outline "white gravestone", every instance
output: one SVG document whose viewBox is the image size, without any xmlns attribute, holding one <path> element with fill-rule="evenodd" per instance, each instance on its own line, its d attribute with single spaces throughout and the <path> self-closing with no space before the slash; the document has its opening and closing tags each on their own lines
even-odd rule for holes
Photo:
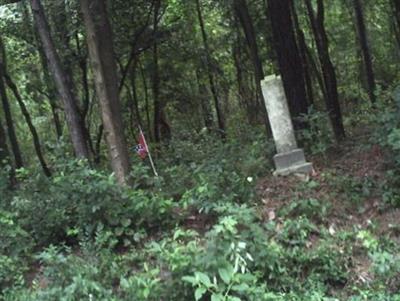
<svg viewBox="0 0 400 301">
<path fill-rule="evenodd" d="M 303 149 L 298 148 L 293 126 L 283 86 L 281 78 L 274 75 L 266 77 L 261 83 L 262 85 L 262 90 L 269 118 L 273 136 L 275 142 L 277 153 L 274 157 L 274 161 L 276 169 L 274 173 L 276 175 L 288 175 L 294 173 L 311 173 L 313 168 L 311 163 L 306 162 Z"/>
</svg>

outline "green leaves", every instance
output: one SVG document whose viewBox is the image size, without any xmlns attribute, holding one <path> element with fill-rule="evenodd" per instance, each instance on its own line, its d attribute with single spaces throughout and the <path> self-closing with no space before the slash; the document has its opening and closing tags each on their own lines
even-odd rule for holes
<svg viewBox="0 0 400 301">
<path fill-rule="evenodd" d="M 196 301 L 201 299 L 201 298 L 207 291 L 207 289 L 203 287 L 198 287 L 195 292 L 195 299 Z"/>
<path fill-rule="evenodd" d="M 222 268 L 218 269 L 219 277 L 220 275 L 221 279 L 226 283 L 224 284 L 230 284 L 231 281 L 234 275 L 234 270 L 232 266 L 230 265 L 229 264 L 226 268 Z"/>
</svg>

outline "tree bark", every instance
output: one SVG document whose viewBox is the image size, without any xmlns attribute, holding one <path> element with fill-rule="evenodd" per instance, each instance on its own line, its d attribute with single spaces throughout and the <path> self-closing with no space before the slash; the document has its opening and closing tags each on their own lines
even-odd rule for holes
<svg viewBox="0 0 400 301">
<path fill-rule="evenodd" d="M 214 76 L 212 68 L 211 56 L 210 47 L 209 47 L 207 34 L 205 28 L 200 2 L 200 0 L 196 0 L 196 8 L 200 27 L 202 36 L 204 51 L 205 59 L 205 63 L 211 91 L 213 98 L 216 112 L 219 131 L 220 135 L 223 140 L 226 138 L 226 132 L 224 119 L 223 117 L 217 90 Z"/>
<path fill-rule="evenodd" d="M 257 87 L 257 93 L 261 94 L 258 96 L 262 98 L 261 86 L 261 82 L 264 78 L 264 73 L 262 63 L 259 54 L 258 48 L 253 22 L 250 15 L 246 1 L 247 0 L 234 0 L 234 6 L 236 14 L 237 15 L 244 32 L 249 50 L 251 59 L 254 67 L 256 83 Z"/>
<path fill-rule="evenodd" d="M 111 25 L 108 18 L 105 2 L 104 0 L 80 0 L 81 9 L 85 25 L 89 52 L 89 56 L 91 61 L 97 94 L 100 103 L 105 134 L 112 167 L 118 182 L 123 185 L 127 184 L 128 177 L 130 170 L 130 165 L 127 144 L 125 139 L 121 108 L 118 90 L 117 68 L 114 55 Z"/>
<path fill-rule="evenodd" d="M 16 169 L 23 167 L 23 162 L 19 144 L 15 129 L 13 118 L 9 101 L 4 80 L 4 76 L 2 68 L 0 68 L 0 96 L 2 103 L 5 118 L 7 127 L 7 131 L 11 147 L 15 162 Z M 1 54 L 0 64 L 4 64 L 4 53 Z M 1 45 L 1 40 L 0 43 Z"/>
<path fill-rule="evenodd" d="M 147 132 L 149 133 L 149 137 L 151 141 L 152 140 L 152 136 L 151 134 L 152 132 L 151 127 L 150 108 L 149 103 L 148 86 L 146 76 L 144 69 L 142 65 L 139 60 L 141 77 L 142 79 L 143 88 L 145 101 L 146 123 L 147 127 Z"/>
<path fill-rule="evenodd" d="M 254 69 L 254 73 L 256 88 L 256 113 L 261 112 L 266 128 L 268 134 L 271 135 L 271 128 L 270 128 L 268 116 L 264 102 L 264 99 L 261 86 L 261 82 L 264 78 L 264 73 L 261 59 L 260 59 L 255 30 L 253 25 L 253 21 L 250 15 L 246 0 L 234 0 L 234 8 L 237 16 L 243 29 L 246 39 L 247 44 L 250 54 L 251 59 Z"/>
<path fill-rule="evenodd" d="M 295 128 L 304 128 L 305 124 L 296 119 L 303 114 L 308 114 L 308 101 L 307 103 L 305 84 L 303 74 L 304 74 L 302 61 L 296 41 L 293 22 L 290 12 L 290 4 L 289 0 L 267 0 L 269 11 L 269 17 L 271 21 L 272 30 L 276 53 L 285 91 L 288 101 Z"/>
<path fill-rule="evenodd" d="M 139 107 L 139 101 L 137 93 L 136 75 L 137 69 L 137 65 L 136 63 L 131 66 L 131 71 L 130 78 L 132 90 L 132 106 L 131 110 L 132 117 L 135 115 L 132 113 L 135 113 L 138 123 L 142 128 L 143 124 L 142 118 Z M 132 119 L 133 122 L 133 118 Z"/>
<path fill-rule="evenodd" d="M 160 82 L 159 70 L 158 57 L 158 47 L 156 39 L 153 46 L 153 58 L 152 79 L 153 97 L 154 119 L 154 137 L 156 142 L 159 143 L 161 142 L 161 121 L 162 109 L 160 101 L 160 88 L 159 90 Z M 157 32 L 158 24 L 157 20 L 160 7 L 160 0 L 156 0 L 155 3 L 153 29 L 153 34 L 155 38 Z"/>
<path fill-rule="evenodd" d="M 25 2 L 22 7 L 23 11 L 24 28 L 27 32 L 31 32 L 31 40 L 36 46 L 40 60 L 43 75 L 42 79 L 46 90 L 43 94 L 45 95 L 49 102 L 53 118 L 55 133 L 58 141 L 62 136 L 62 126 L 58 111 L 59 109 L 57 96 L 57 91 L 52 80 L 49 72 L 49 68 L 46 60 L 46 56 L 44 52 L 36 26 L 32 28 L 31 23 L 31 15 L 28 7 Z"/>
<path fill-rule="evenodd" d="M 0 120 L 0 167 L 4 167 L 8 165 L 9 163 L 9 151 L 8 151 L 6 135 L 5 131 L 3 127 L 1 119 Z"/>
<path fill-rule="evenodd" d="M 54 126 L 57 139 L 61 139 L 62 135 L 62 126 L 58 111 L 59 109 L 56 99 L 60 96 L 56 93 L 58 93 L 51 78 L 48 65 L 44 51 L 40 41 L 37 41 L 37 47 L 42 67 L 43 74 L 43 78 L 47 91 L 46 95 L 48 99 L 50 106 L 53 118 Z"/>
<path fill-rule="evenodd" d="M 196 70 L 196 78 L 198 89 L 198 93 L 200 101 L 200 104 L 204 125 L 210 133 L 211 129 L 212 130 L 214 122 L 213 119 L 212 112 L 208 97 L 207 92 L 206 86 L 202 83 L 202 79 L 199 70 Z"/>
<path fill-rule="evenodd" d="M 317 47 L 318 54 L 321 66 L 327 98 L 325 98 L 326 105 L 336 139 L 339 140 L 343 139 L 345 136 L 340 105 L 338 97 L 337 82 L 336 73 L 329 54 L 329 43 L 326 31 L 324 25 L 324 7 L 323 0 L 317 0 L 317 4 L 318 8 L 316 17 L 312 5 L 311 0 L 305 0 L 308 15 Z"/>
<path fill-rule="evenodd" d="M 353 0 L 353 4 L 355 13 L 357 27 L 357 31 L 361 50 L 364 62 L 365 69 L 365 73 L 367 81 L 368 93 L 371 103 L 374 104 L 376 100 L 375 93 L 375 78 L 374 74 L 371 54 L 370 50 L 364 18 L 363 8 L 361 4 L 360 0 Z"/>
<path fill-rule="evenodd" d="M 309 63 L 307 59 L 307 46 L 304 33 L 300 25 L 295 5 L 294 0 L 290 0 L 291 13 L 295 30 L 297 36 L 298 46 L 300 57 L 302 62 L 303 70 L 303 76 L 305 84 L 306 90 L 306 98 L 309 106 L 314 104 L 313 88 L 312 83 L 309 67 Z"/>
<path fill-rule="evenodd" d="M 0 69 L 2 69 L 3 74 L 7 84 L 13 93 L 15 98 L 19 105 L 22 113 L 24 117 L 32 136 L 35 151 L 41 166 L 45 175 L 49 177 L 51 176 L 51 172 L 47 165 L 43 155 L 40 142 L 39 137 L 28 110 L 25 105 L 20 94 L 16 85 L 6 71 L 3 65 L 0 63 Z"/>
<path fill-rule="evenodd" d="M 89 153 L 83 127 L 83 122 L 79 112 L 76 98 L 73 92 L 72 81 L 62 67 L 61 62 L 52 39 L 49 26 L 40 0 L 30 0 L 32 10 L 34 17 L 34 21 L 38 31 L 48 63 L 50 69 L 59 94 L 63 102 L 67 122 L 74 150 L 77 157 L 89 159 Z"/>
<path fill-rule="evenodd" d="M 400 0 L 392 0 L 392 4 L 394 16 L 395 28 L 396 39 L 398 44 L 399 49 L 400 47 Z"/>
</svg>

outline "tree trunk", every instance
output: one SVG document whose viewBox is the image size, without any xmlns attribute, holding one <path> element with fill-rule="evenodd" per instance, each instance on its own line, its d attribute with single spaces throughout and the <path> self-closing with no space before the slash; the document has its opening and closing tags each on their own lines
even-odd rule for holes
<svg viewBox="0 0 400 301">
<path fill-rule="evenodd" d="M 43 71 L 43 79 L 45 83 L 47 90 L 47 96 L 50 106 L 53 118 L 54 126 L 57 139 L 60 140 L 62 136 L 62 126 L 58 111 L 59 110 L 56 99 L 60 95 L 57 95 L 57 91 L 52 80 L 50 75 L 45 53 L 41 44 L 38 40 L 37 43 L 37 47 Z"/>
<path fill-rule="evenodd" d="M 372 62 L 372 59 L 369 45 L 366 28 L 364 20 L 364 15 L 362 6 L 360 0 L 353 0 L 353 4 L 355 13 L 357 27 L 357 31 L 365 67 L 365 73 L 367 81 L 368 93 L 371 103 L 374 104 L 376 100 L 375 93 L 375 79 Z"/>
<path fill-rule="evenodd" d="M 63 133 L 62 126 L 58 111 L 59 109 L 57 96 L 57 91 L 52 80 L 50 75 L 45 53 L 41 44 L 39 34 L 36 26 L 31 27 L 31 22 L 32 18 L 29 9 L 29 4 L 23 3 L 22 9 L 23 13 L 24 27 L 27 32 L 31 32 L 31 41 L 35 44 L 39 57 L 42 68 L 43 75 L 41 77 L 45 87 L 45 95 L 48 100 L 51 110 L 54 126 L 56 136 L 57 140 L 61 139 Z"/>
<path fill-rule="evenodd" d="M 51 175 L 50 169 L 48 167 L 43 155 L 40 142 L 39 137 L 30 115 L 24 103 L 16 85 L 11 78 L 7 73 L 3 65 L 0 64 L 0 68 L 2 71 L 8 86 L 12 91 L 19 105 L 26 122 L 31 133 L 34 145 L 35 151 L 41 166 L 46 176 L 50 177 Z"/>
<path fill-rule="evenodd" d="M 261 112 L 263 116 L 262 117 L 265 122 L 266 129 L 269 136 L 271 133 L 268 116 L 264 102 L 264 99 L 261 86 L 261 82 L 264 78 L 264 73 L 261 59 L 260 59 L 256 36 L 252 20 L 247 5 L 246 0 L 234 0 L 234 8 L 237 16 L 243 29 L 246 39 L 247 45 L 249 49 L 251 59 L 254 69 L 254 74 L 256 86 L 257 95 L 256 108 L 257 109 L 256 113 Z"/>
<path fill-rule="evenodd" d="M 245 68 L 246 64 L 244 62 L 248 59 L 244 55 L 245 53 L 243 40 L 239 29 L 239 24 L 235 19 L 236 33 L 236 43 L 233 44 L 232 54 L 236 72 L 236 77 L 238 92 L 238 102 L 241 107 L 246 111 L 247 119 L 250 124 L 257 124 L 256 113 L 257 107 L 255 102 L 250 100 L 257 96 L 253 94 L 249 83 L 247 73 Z"/>
<path fill-rule="evenodd" d="M 255 77 L 257 88 L 260 97 L 262 98 L 261 86 L 261 82 L 264 78 L 264 73 L 261 60 L 259 54 L 257 42 L 254 28 L 253 24 L 247 5 L 246 0 L 234 0 L 234 6 L 236 14 L 237 15 L 244 32 L 249 50 L 251 59 L 254 67 Z"/>
<path fill-rule="evenodd" d="M 202 79 L 199 70 L 196 70 L 196 78 L 198 89 L 198 93 L 200 100 L 200 105 L 204 122 L 204 125 L 210 133 L 211 129 L 212 130 L 214 122 L 213 119 L 212 111 L 210 105 L 207 93 L 207 90 L 205 86 L 202 82 Z"/>
<path fill-rule="evenodd" d="M 209 82 L 212 95 L 214 100 L 214 104 L 216 112 L 218 125 L 220 134 L 222 139 L 225 139 L 226 137 L 225 123 L 222 115 L 222 111 L 220 106 L 220 102 L 216 86 L 213 72 L 212 67 L 210 47 L 209 47 L 207 34 L 206 32 L 200 4 L 200 0 L 196 0 L 196 7 L 197 11 L 198 19 L 200 26 L 205 54 L 205 63 L 208 75 Z"/>
<path fill-rule="evenodd" d="M 23 162 L 21 153 L 17 136 L 15 130 L 15 128 L 11 110 L 9 101 L 4 80 L 4 76 L 2 68 L 0 68 L 0 96 L 2 103 L 5 118 L 6 122 L 7 130 L 12 152 L 14 156 L 16 168 L 23 168 Z M 0 64 L 4 64 L 4 53 L 0 59 Z"/>
<path fill-rule="evenodd" d="M 314 104 L 313 89 L 311 77 L 309 67 L 309 63 L 307 59 L 307 46 L 304 33 L 300 25 L 295 5 L 294 0 L 290 0 L 291 13 L 293 20 L 294 27 L 296 32 L 300 57 L 302 62 L 303 72 L 303 76 L 305 84 L 306 90 L 306 98 L 309 106 Z"/>
<path fill-rule="evenodd" d="M 83 122 L 77 106 L 77 101 L 73 93 L 72 82 L 67 73 L 63 69 L 53 41 L 50 33 L 50 29 L 40 0 L 30 0 L 32 10 L 34 17 L 34 21 L 38 31 L 48 63 L 50 69 L 59 94 L 63 101 L 66 118 L 72 142 L 76 156 L 89 159 L 89 153 L 83 127 Z"/>
<path fill-rule="evenodd" d="M 304 83 L 302 62 L 296 42 L 293 23 L 290 13 L 290 5 L 289 0 L 268 0 L 269 16 L 271 21 L 274 44 L 276 53 L 285 91 L 288 101 L 295 128 L 297 129 L 305 127 L 305 124 L 296 119 L 303 114 L 307 114 L 308 110 L 308 103 L 306 98 L 305 81 Z"/>
<path fill-rule="evenodd" d="M 312 51 L 310 50 L 308 46 L 307 45 L 305 49 L 308 63 L 311 68 L 311 72 L 314 73 L 314 77 L 315 76 L 321 91 L 323 98 L 325 99 L 327 98 L 327 94 L 325 86 L 323 77 L 322 76 L 319 61 L 317 62 L 313 55 Z"/>
<path fill-rule="evenodd" d="M 394 15 L 395 29 L 396 38 L 398 45 L 399 49 L 400 47 L 400 0 L 392 0 L 393 11 Z"/>
<path fill-rule="evenodd" d="M 143 124 L 142 118 L 139 106 L 139 99 L 137 94 L 137 90 L 136 77 L 137 67 L 136 62 L 131 68 L 130 76 L 132 91 L 132 98 L 134 111 L 139 125 L 140 125 L 142 128 Z M 133 109 L 132 111 L 132 116 L 133 114 Z"/>
<path fill-rule="evenodd" d="M 100 103 L 105 134 L 106 139 L 111 160 L 111 165 L 118 182 L 123 185 L 127 184 L 127 180 L 130 170 L 130 165 L 128 151 L 124 133 L 124 129 L 122 117 L 120 101 L 118 93 L 118 87 L 117 68 L 114 55 L 111 24 L 109 22 L 106 7 L 104 0 L 80 0 L 81 8 L 85 24 L 89 54 L 91 60 L 97 95 Z"/>
<path fill-rule="evenodd" d="M 154 134 L 155 142 L 160 143 L 161 141 L 161 121 L 162 109 L 160 101 L 160 88 L 159 90 L 160 84 L 159 68 L 158 59 L 158 49 L 157 40 L 154 38 L 153 53 L 152 79 L 153 95 L 154 121 Z M 155 3 L 153 29 L 153 34 L 155 38 L 158 26 L 158 15 L 160 7 L 160 0 L 156 0 Z"/>
<path fill-rule="evenodd" d="M 159 12 L 161 4 L 161 0 L 156 0 L 155 3 L 153 25 L 153 34 L 154 38 L 153 53 L 153 74 L 152 74 L 154 106 L 154 136 L 157 143 L 161 142 L 162 140 L 169 141 L 171 137 L 171 130 L 166 118 L 165 107 L 166 104 L 160 98 L 160 77 L 158 48 L 157 37 L 156 37 L 158 29 L 159 16 Z"/>
<path fill-rule="evenodd" d="M 0 120 L 0 167 L 2 167 L 2 168 L 8 165 L 9 163 L 9 151 L 8 151 L 6 135 L 5 131 L 3 127 L 1 119 Z"/>
<path fill-rule="evenodd" d="M 147 131 L 149 135 L 149 139 L 152 140 L 152 137 L 151 132 L 152 134 L 151 125 L 150 110 L 148 90 L 148 86 L 145 72 L 143 67 L 141 63 L 139 62 L 140 67 L 140 71 L 142 80 L 144 95 L 145 101 L 145 105 L 146 119 Z"/>
<path fill-rule="evenodd" d="M 329 54 L 329 43 L 326 31 L 324 25 L 324 7 L 323 0 L 317 0 L 318 8 L 317 15 L 316 17 L 312 5 L 311 0 L 305 0 L 309 18 L 316 44 L 322 71 L 327 98 L 325 98 L 326 105 L 336 139 L 340 140 L 345 137 L 345 133 L 343 125 L 340 105 L 338 97 L 337 82 L 336 73 Z"/>
</svg>

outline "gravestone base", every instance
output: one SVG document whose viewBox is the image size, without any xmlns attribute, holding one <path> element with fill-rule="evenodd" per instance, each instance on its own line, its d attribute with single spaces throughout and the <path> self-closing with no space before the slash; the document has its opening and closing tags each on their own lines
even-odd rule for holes
<svg viewBox="0 0 400 301">
<path fill-rule="evenodd" d="M 299 173 L 304 174 L 308 174 L 312 173 L 313 168 L 312 163 L 306 162 L 306 161 L 303 149 L 295 149 L 288 152 L 276 154 L 273 159 L 275 164 L 276 169 L 274 173 L 275 176 L 286 176 L 292 174 Z"/>
</svg>

